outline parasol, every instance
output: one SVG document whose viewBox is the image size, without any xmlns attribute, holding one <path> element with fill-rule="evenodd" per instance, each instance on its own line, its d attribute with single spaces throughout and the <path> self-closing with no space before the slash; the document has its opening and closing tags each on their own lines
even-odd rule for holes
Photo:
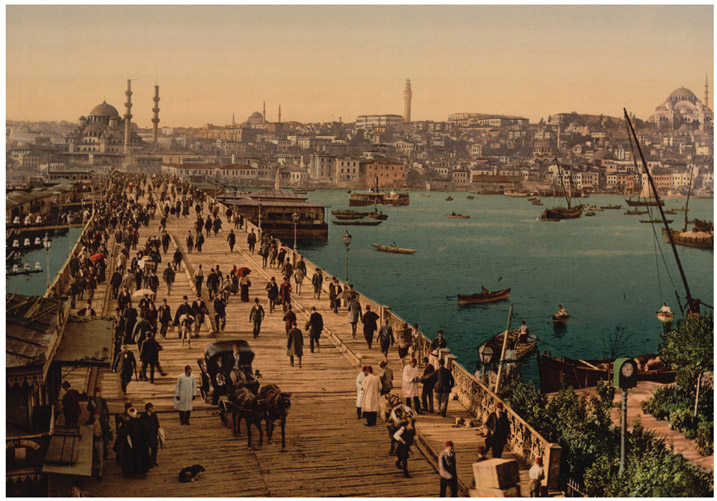
<svg viewBox="0 0 717 501">
<path fill-rule="evenodd" d="M 251 273 L 251 271 L 249 268 L 245 267 L 242 267 L 238 269 L 238 273 L 240 277 L 243 277 Z"/>
<path fill-rule="evenodd" d="M 154 295 L 154 293 L 151 289 L 145 288 L 141 289 L 139 289 L 135 291 L 132 295 L 133 298 L 137 298 L 142 297 L 145 295 L 149 295 L 150 296 Z"/>
<path fill-rule="evenodd" d="M 91 255 L 89 259 L 94 262 L 98 261 L 104 258 L 106 254 L 102 253 L 97 253 L 92 255 Z"/>
</svg>

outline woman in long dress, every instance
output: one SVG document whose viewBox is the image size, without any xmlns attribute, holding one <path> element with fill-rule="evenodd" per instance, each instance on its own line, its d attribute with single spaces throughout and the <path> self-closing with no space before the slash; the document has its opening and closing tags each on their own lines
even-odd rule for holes
<svg viewBox="0 0 717 501">
<path fill-rule="evenodd" d="M 249 287 L 252 286 L 248 276 L 244 275 L 241 279 L 239 284 L 240 288 L 240 296 L 241 302 L 249 302 Z"/>
</svg>

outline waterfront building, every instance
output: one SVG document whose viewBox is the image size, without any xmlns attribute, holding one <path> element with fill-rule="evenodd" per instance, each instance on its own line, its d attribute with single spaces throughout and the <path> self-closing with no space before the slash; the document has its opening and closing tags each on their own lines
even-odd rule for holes
<svg viewBox="0 0 717 501">
<path fill-rule="evenodd" d="M 308 176 L 312 179 L 324 182 L 332 182 L 334 179 L 336 157 L 331 155 L 323 155 L 315 154 L 311 156 L 308 171 Z"/>
<path fill-rule="evenodd" d="M 461 127 L 485 127 L 502 128 L 512 126 L 517 126 L 521 127 L 529 124 L 529 119 L 522 117 L 503 115 L 476 113 L 458 113 L 449 115 L 448 119 L 448 123 Z"/>
<path fill-rule="evenodd" d="M 341 186 L 346 187 L 354 186 L 359 178 L 360 163 L 364 160 L 357 158 L 337 158 L 336 162 L 334 178 L 335 182 Z"/>
<path fill-rule="evenodd" d="M 371 160 L 359 163 L 358 187 L 367 188 L 374 188 L 377 184 L 379 188 L 400 188 L 405 187 L 406 183 L 407 170 L 405 165 L 401 162 L 382 158 L 375 158 Z"/>
<path fill-rule="evenodd" d="M 387 114 L 383 115 L 361 115 L 357 117 L 356 124 L 357 128 L 362 129 L 384 129 L 404 123 L 404 117 L 393 114 Z"/>
<path fill-rule="evenodd" d="M 712 128 L 713 118 L 713 112 L 708 107 L 706 102 L 704 103 L 698 99 L 691 90 L 681 87 L 672 92 L 668 97 L 665 102 L 657 107 L 654 115 L 650 117 L 650 121 L 661 127 L 678 128 L 683 125 L 695 126 L 704 131 Z"/>
</svg>

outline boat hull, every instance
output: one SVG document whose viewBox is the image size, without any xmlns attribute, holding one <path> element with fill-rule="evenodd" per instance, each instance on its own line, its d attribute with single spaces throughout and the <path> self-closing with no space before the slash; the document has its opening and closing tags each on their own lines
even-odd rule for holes
<svg viewBox="0 0 717 501">
<path fill-rule="evenodd" d="M 518 343 L 520 329 L 512 329 L 509 334 L 507 347 L 515 352 L 515 359 L 508 361 L 516 361 L 522 359 L 534 350 L 537 345 L 538 339 L 529 337 L 527 342 L 522 343 Z M 492 349 L 494 354 L 501 354 L 504 336 L 504 332 L 501 332 L 481 345 L 481 349 L 484 346 L 490 346 Z"/>
<path fill-rule="evenodd" d="M 636 207 L 637 206 L 658 206 L 658 202 L 658 201 L 653 199 L 643 200 L 636 200 L 626 199 L 625 202 L 630 206 Z M 660 199 L 659 205 L 665 205 Z"/>
<path fill-rule="evenodd" d="M 366 221 L 362 220 L 351 219 L 347 220 L 334 220 L 331 224 L 340 225 L 364 226 L 376 226 L 382 223 L 384 221 L 378 220 Z"/>
<path fill-rule="evenodd" d="M 372 244 L 373 247 L 380 251 L 385 252 L 404 254 L 414 254 L 416 251 L 412 249 L 407 249 L 390 246 L 383 245 L 379 244 Z"/>
<path fill-rule="evenodd" d="M 707 236 L 699 237 L 685 236 L 685 233 L 674 229 L 671 229 L 673 241 L 677 245 L 707 249 L 713 249 L 713 233 L 702 233 Z M 668 240 L 667 230 L 663 228 L 663 235 L 666 240 Z"/>
<path fill-rule="evenodd" d="M 511 288 L 485 294 L 472 294 L 466 295 L 458 294 L 458 305 L 481 304 L 490 303 L 499 301 L 509 299 Z"/>
<path fill-rule="evenodd" d="M 564 208 L 560 207 L 551 209 L 545 209 L 542 215 L 542 219 L 549 220 L 578 219 L 582 215 L 583 211 L 583 207 L 581 205 L 576 207 L 568 208 Z"/>
</svg>

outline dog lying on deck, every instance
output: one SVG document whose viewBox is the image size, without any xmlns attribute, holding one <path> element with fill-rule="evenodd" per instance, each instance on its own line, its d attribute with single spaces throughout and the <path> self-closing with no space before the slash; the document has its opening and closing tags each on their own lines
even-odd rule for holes
<svg viewBox="0 0 717 501">
<path fill-rule="evenodd" d="M 206 471 L 204 467 L 198 463 L 194 465 L 183 469 L 179 472 L 178 480 L 183 483 L 195 481 L 198 477 L 200 473 Z"/>
</svg>

